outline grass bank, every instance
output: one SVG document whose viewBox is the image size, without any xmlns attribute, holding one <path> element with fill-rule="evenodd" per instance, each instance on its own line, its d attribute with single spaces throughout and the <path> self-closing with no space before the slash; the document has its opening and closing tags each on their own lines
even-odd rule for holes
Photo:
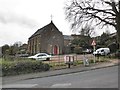
<svg viewBox="0 0 120 90">
<path fill-rule="evenodd" d="M 25 60 L 10 60 L 0 59 L 0 66 L 2 66 L 1 69 L 2 71 L 1 76 L 5 76 L 16 75 L 30 73 L 39 72 L 44 71 L 48 71 L 50 68 L 51 67 L 47 64 L 40 62 L 42 61 L 28 60 L 29 59 Z"/>
</svg>

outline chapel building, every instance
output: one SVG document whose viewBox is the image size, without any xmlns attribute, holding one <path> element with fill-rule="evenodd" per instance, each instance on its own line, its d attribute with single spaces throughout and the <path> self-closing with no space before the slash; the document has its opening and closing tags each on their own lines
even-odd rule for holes
<svg viewBox="0 0 120 90">
<path fill-rule="evenodd" d="M 60 32 L 53 22 L 52 20 L 49 24 L 39 29 L 29 38 L 28 43 L 28 50 L 29 54 L 34 55 L 32 54 L 42 53 L 42 52 L 55 55 L 62 54 L 63 54 L 64 44 L 64 38 L 62 32 Z"/>
</svg>

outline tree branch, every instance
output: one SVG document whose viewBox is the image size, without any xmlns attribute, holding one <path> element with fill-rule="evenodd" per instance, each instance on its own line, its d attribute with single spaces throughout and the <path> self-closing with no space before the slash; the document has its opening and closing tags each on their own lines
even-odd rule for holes
<svg viewBox="0 0 120 90">
<path fill-rule="evenodd" d="M 112 2 L 105 1 L 103 0 L 105 3 L 111 6 L 113 11 L 114 11 L 114 13 L 118 14 L 120 12 L 118 12 L 116 7 L 115 2 L 112 1 Z"/>
<path fill-rule="evenodd" d="M 90 14 L 91 14 L 91 16 L 100 20 L 103 22 L 105 22 L 107 24 L 111 25 L 115 27 L 116 25 L 113 23 L 111 23 L 107 21 L 106 20 L 101 18 L 98 16 L 91 13 L 87 13 Z"/>
<path fill-rule="evenodd" d="M 87 10 L 91 10 L 99 12 L 102 12 L 108 14 L 112 14 L 110 15 L 115 16 L 117 15 L 111 12 L 107 11 L 107 9 L 104 10 L 100 9 L 96 9 L 92 7 L 88 7 L 83 9 Z"/>
</svg>

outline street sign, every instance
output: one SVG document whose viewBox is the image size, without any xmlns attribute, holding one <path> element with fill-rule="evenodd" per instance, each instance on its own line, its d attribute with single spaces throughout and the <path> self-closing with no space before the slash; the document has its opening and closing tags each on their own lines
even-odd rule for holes
<svg viewBox="0 0 120 90">
<path fill-rule="evenodd" d="M 91 44 L 93 46 L 97 45 L 96 44 L 95 40 L 93 40 Z"/>
</svg>

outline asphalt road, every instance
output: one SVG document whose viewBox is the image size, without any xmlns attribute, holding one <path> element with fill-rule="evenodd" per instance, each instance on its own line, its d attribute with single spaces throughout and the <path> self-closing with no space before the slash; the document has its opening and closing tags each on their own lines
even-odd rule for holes
<svg viewBox="0 0 120 90">
<path fill-rule="evenodd" d="M 10 85 L 3 85 L 3 88 L 118 88 L 118 66 L 112 66 L 114 67 L 110 67 L 99 69 L 88 71 L 76 73 L 67 74 L 63 75 L 55 76 L 50 77 L 40 78 L 25 80 L 9 84 Z"/>
</svg>

